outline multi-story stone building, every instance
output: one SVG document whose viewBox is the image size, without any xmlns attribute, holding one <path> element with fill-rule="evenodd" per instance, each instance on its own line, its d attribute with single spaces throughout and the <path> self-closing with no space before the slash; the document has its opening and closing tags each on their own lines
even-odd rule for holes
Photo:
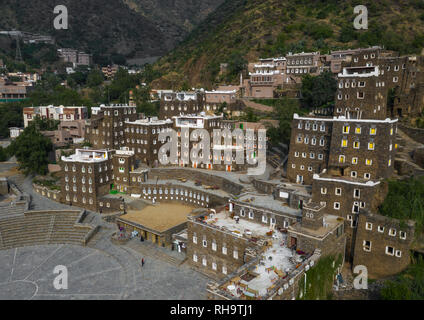
<svg viewBox="0 0 424 320">
<path fill-rule="evenodd" d="M 138 115 L 135 106 L 121 105 L 112 105 L 108 106 L 102 105 L 99 107 L 94 107 L 91 109 L 92 113 L 92 117 L 87 123 L 85 136 L 87 141 L 91 144 L 93 148 L 100 148 L 119 149 L 122 147 L 126 146 L 126 142 L 124 133 L 125 129 L 124 123 L 130 121 L 134 121 L 138 119 Z"/>
<path fill-rule="evenodd" d="M 387 178 L 392 174 L 395 154 L 397 146 L 395 139 L 397 128 L 397 119 L 374 120 L 362 119 L 347 119 L 343 117 L 328 118 L 312 117 L 300 117 L 295 113 L 292 125 L 292 130 L 289 155 L 287 167 L 287 176 L 290 181 L 306 184 L 312 184 L 313 174 L 319 174 L 325 169 L 335 175 L 368 180 L 372 179 Z"/>
<path fill-rule="evenodd" d="M 294 54 L 290 53 L 286 56 L 287 61 L 285 83 L 300 83 L 302 76 L 308 74 L 313 75 L 317 75 L 321 73 L 323 69 L 320 52 L 315 52 L 305 53 L 303 52 Z"/>
<path fill-rule="evenodd" d="M 172 119 L 172 117 L 177 116 L 184 114 L 197 114 L 204 111 L 205 105 L 205 96 L 204 92 L 198 91 L 192 91 L 188 92 L 182 92 L 162 93 L 160 103 L 159 119 Z"/>
<path fill-rule="evenodd" d="M 282 57 L 275 58 L 259 59 L 259 61 L 250 65 L 249 72 L 249 79 L 244 79 L 244 95 L 248 97 L 257 98 L 274 98 L 274 90 L 277 88 L 281 88 L 285 80 L 286 58 Z"/>
<path fill-rule="evenodd" d="M 159 140 L 159 133 L 162 132 L 169 131 L 172 127 L 172 120 L 169 119 L 165 120 L 159 120 L 156 118 L 147 118 L 145 119 L 137 119 L 139 120 L 125 122 L 124 136 L 125 142 L 125 146 L 127 147 L 135 153 L 135 157 L 144 163 L 150 166 L 154 166 L 158 165 L 158 152 L 162 145 L 166 142 L 165 139 Z"/>
<path fill-rule="evenodd" d="M 62 156 L 61 161 L 61 167 L 63 174 L 61 187 L 62 201 L 68 204 L 86 208 L 95 211 L 99 210 L 98 202 L 99 198 L 109 192 L 113 179 L 113 166 L 112 159 L 113 151 L 107 150 L 76 149 L 74 154 L 69 156 Z"/>
<path fill-rule="evenodd" d="M 58 49 L 58 53 L 60 58 L 62 58 L 64 62 L 68 62 L 72 63 L 76 66 L 77 65 L 83 65 L 88 66 L 92 63 L 91 62 L 92 55 L 82 52 L 77 51 L 79 50 L 68 48 L 61 48 L 63 49 Z"/>
<path fill-rule="evenodd" d="M 383 77 L 380 77 L 379 66 L 368 66 L 366 67 L 355 67 L 343 68 L 343 72 L 338 74 L 338 89 L 336 94 L 335 111 L 335 115 L 342 115 L 347 118 L 366 119 L 385 119 L 387 114 L 386 110 L 387 100 L 387 91 L 386 84 Z"/>
<path fill-rule="evenodd" d="M 411 245 L 414 239 L 414 228 L 415 222 L 411 221 L 407 221 L 402 223 L 396 219 L 389 219 L 380 215 L 371 213 L 366 210 L 359 214 L 358 225 L 356 233 L 356 241 L 354 249 L 354 253 L 353 266 L 360 265 L 367 267 L 368 275 L 373 278 L 385 277 L 397 274 L 405 269 L 410 264 L 410 253 Z"/>
<path fill-rule="evenodd" d="M 88 118 L 88 114 L 87 107 L 82 106 L 78 107 L 72 106 L 56 106 L 50 105 L 48 106 L 30 107 L 26 107 L 23 109 L 24 127 L 27 127 L 32 120 L 38 116 L 42 119 L 48 119 L 57 120 L 61 122 L 81 120 L 84 120 Z"/>
</svg>

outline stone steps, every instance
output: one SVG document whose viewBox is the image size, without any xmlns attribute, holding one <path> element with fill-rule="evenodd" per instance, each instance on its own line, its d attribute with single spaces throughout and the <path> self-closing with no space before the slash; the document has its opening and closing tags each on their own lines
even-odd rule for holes
<svg viewBox="0 0 424 320">
<path fill-rule="evenodd" d="M 149 244 L 145 242 L 141 242 L 137 240 L 133 239 L 135 240 L 131 240 L 124 246 L 126 246 L 134 250 L 142 255 L 143 255 L 155 258 L 162 261 L 167 262 L 173 265 L 178 266 L 184 263 L 185 259 L 179 259 L 177 258 L 160 251 L 160 248 L 154 248 L 155 244 Z"/>
</svg>

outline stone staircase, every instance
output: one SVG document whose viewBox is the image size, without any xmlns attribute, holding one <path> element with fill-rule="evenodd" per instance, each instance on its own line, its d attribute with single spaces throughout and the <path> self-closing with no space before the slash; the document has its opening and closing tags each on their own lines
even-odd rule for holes
<svg viewBox="0 0 424 320">
<path fill-rule="evenodd" d="M 172 256 L 171 253 L 166 253 L 165 251 L 170 249 L 161 248 L 154 244 L 147 241 L 142 242 L 137 239 L 133 239 L 124 245 L 124 248 L 127 247 L 135 251 L 143 256 L 152 257 L 157 259 L 168 263 L 172 265 L 179 266 L 184 263 L 186 259 L 182 257 Z"/>
</svg>

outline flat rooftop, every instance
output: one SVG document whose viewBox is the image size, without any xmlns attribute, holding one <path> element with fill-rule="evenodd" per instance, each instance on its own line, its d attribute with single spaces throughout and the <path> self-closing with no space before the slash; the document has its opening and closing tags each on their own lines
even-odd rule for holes
<svg viewBox="0 0 424 320">
<path fill-rule="evenodd" d="M 244 236 L 263 237 L 271 230 L 268 226 L 253 222 L 242 219 L 237 220 L 233 218 L 231 218 L 230 213 L 225 212 L 221 212 L 216 214 L 207 216 L 209 217 L 202 222 L 213 226 L 218 227 L 223 230 L 231 232 L 236 235 L 240 236 Z"/>
<path fill-rule="evenodd" d="M 74 154 L 71 155 L 67 157 L 62 155 L 61 160 L 67 162 L 89 162 L 87 163 L 101 162 L 107 160 L 109 157 L 109 152 L 106 150 L 102 150 L 82 149 L 76 149 Z"/>
<path fill-rule="evenodd" d="M 195 207 L 174 203 L 162 203 L 164 204 L 150 205 L 141 210 L 129 210 L 127 214 L 120 216 L 120 218 L 140 225 L 152 230 L 163 232 L 173 227 L 181 224 L 187 221 L 187 217 Z"/>
<path fill-rule="evenodd" d="M 324 225 L 317 229 L 316 230 L 302 227 L 301 223 L 294 224 L 296 225 L 289 226 L 288 230 L 293 232 L 300 233 L 316 237 L 322 238 L 326 236 L 329 232 L 335 229 L 339 225 L 344 223 L 344 219 L 340 217 L 332 215 L 325 214 L 324 219 L 325 225 Z"/>
<path fill-rule="evenodd" d="M 287 204 L 275 199 L 272 195 L 263 195 L 252 193 L 248 193 L 241 196 L 234 201 L 240 203 L 241 203 L 271 210 L 280 212 L 283 214 L 287 214 L 295 216 L 301 216 L 301 210 L 292 208 L 287 205 Z"/>
<path fill-rule="evenodd" d="M 286 247 L 287 241 L 287 236 L 276 231 L 270 245 L 263 253 L 259 262 L 241 275 L 234 277 L 222 285 L 221 289 L 225 290 L 236 297 L 240 297 L 243 295 L 253 297 L 261 297 L 266 296 L 269 290 L 273 289 L 275 282 L 286 277 L 290 273 L 296 269 L 296 265 L 300 263 L 304 260 L 304 257 Z"/>
</svg>

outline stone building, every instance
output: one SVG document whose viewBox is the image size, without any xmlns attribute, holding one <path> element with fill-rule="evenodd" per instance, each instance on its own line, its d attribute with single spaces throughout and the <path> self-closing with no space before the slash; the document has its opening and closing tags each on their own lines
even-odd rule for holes
<svg viewBox="0 0 424 320">
<path fill-rule="evenodd" d="M 198 216 L 189 218 L 187 226 L 187 257 L 191 266 L 200 271 L 207 274 L 215 279 L 219 279 L 234 272 L 252 258 L 254 257 L 255 247 L 255 242 L 251 241 L 252 237 L 256 236 L 256 233 L 247 235 L 243 230 L 243 226 L 239 225 L 231 218 L 230 213 L 220 213 L 216 214 L 211 212 L 209 215 L 205 214 Z M 261 233 L 268 231 L 265 227 Z"/>
<path fill-rule="evenodd" d="M 317 249 L 321 250 L 321 254 L 324 256 L 332 255 L 336 256 L 340 254 L 344 257 L 345 252 L 346 238 L 344 227 L 344 219 L 333 215 L 324 214 L 324 206 L 313 202 L 308 202 L 303 208 L 301 221 L 293 225 L 288 228 L 288 245 L 296 250 L 300 250 L 304 252 L 311 253 Z"/>
<path fill-rule="evenodd" d="M 274 90 L 282 87 L 284 82 L 286 69 L 286 58 L 282 57 L 277 57 L 275 58 L 259 59 L 259 61 L 249 65 L 249 79 L 245 79 L 243 83 L 244 87 L 244 94 L 246 97 L 257 98 L 274 98 Z"/>
<path fill-rule="evenodd" d="M 388 92 L 385 83 L 384 78 L 380 76 L 378 66 L 355 67 L 343 68 L 343 72 L 338 74 L 338 88 L 335 101 L 335 111 L 334 115 L 355 119 L 385 119 L 387 116 L 386 109 Z"/>
<path fill-rule="evenodd" d="M 307 53 L 303 52 L 301 53 L 296 53 L 294 54 L 290 53 L 286 56 L 287 62 L 286 70 L 286 74 L 284 82 L 288 84 L 300 83 L 302 76 L 307 74 L 314 75 L 319 75 L 323 70 L 323 65 L 322 65 L 320 52 L 313 52 Z"/>
<path fill-rule="evenodd" d="M 198 91 L 191 91 L 189 92 L 174 92 L 168 93 L 166 92 L 161 95 L 159 115 L 159 119 L 172 119 L 172 117 L 177 116 L 184 114 L 197 114 L 204 111 L 205 105 L 205 96 L 204 92 Z"/>
<path fill-rule="evenodd" d="M 410 264 L 410 250 L 414 237 L 414 228 L 415 222 L 411 221 L 401 222 L 398 220 L 371 213 L 367 209 L 359 214 L 354 251 L 353 266 L 362 265 L 367 267 L 369 277 L 374 278 L 380 278 L 394 275 L 404 270 Z"/>
<path fill-rule="evenodd" d="M 92 118 L 87 122 L 86 127 L 85 139 L 91 144 L 93 148 L 100 149 L 102 148 L 117 149 L 126 145 L 124 131 L 125 131 L 125 127 L 124 123 L 130 121 L 134 121 L 138 119 L 138 115 L 134 106 L 122 105 L 109 105 L 111 106 L 102 105 L 99 107 L 92 107 Z"/>
<path fill-rule="evenodd" d="M 110 191 L 113 180 L 113 169 L 112 156 L 115 151 L 106 150 L 76 149 L 73 155 L 61 157 L 61 167 L 63 174 L 61 186 L 62 201 L 67 204 L 86 208 L 95 211 L 99 211 L 98 199 Z"/>
<path fill-rule="evenodd" d="M 50 106 L 28 107 L 23 108 L 24 127 L 27 127 L 30 122 L 38 116 L 42 119 L 49 119 L 56 120 L 62 122 L 72 122 L 80 120 L 84 120 L 88 119 L 88 112 L 87 107 L 82 106 L 78 107 L 74 106 L 58 106 L 48 105 Z"/>
<path fill-rule="evenodd" d="M 300 117 L 295 113 L 292 128 L 289 157 L 287 167 L 287 176 L 290 181 L 303 184 L 312 184 L 314 174 L 319 173 L 326 169 L 333 174 L 340 176 L 347 176 L 352 178 L 375 179 L 386 178 L 392 175 L 395 154 L 397 147 L 395 139 L 397 128 L 397 119 L 374 120 L 362 119 L 349 119 L 342 116 L 332 118 L 310 117 Z"/>
<path fill-rule="evenodd" d="M 133 150 L 137 159 L 149 166 L 156 166 L 159 164 L 158 153 L 162 145 L 166 142 L 165 139 L 159 140 L 159 133 L 169 131 L 172 127 L 172 122 L 170 119 L 164 120 L 159 120 L 156 118 L 147 118 L 145 119 L 140 119 L 133 121 L 129 121 L 124 123 L 125 126 L 124 133 L 125 146 Z"/>
</svg>

